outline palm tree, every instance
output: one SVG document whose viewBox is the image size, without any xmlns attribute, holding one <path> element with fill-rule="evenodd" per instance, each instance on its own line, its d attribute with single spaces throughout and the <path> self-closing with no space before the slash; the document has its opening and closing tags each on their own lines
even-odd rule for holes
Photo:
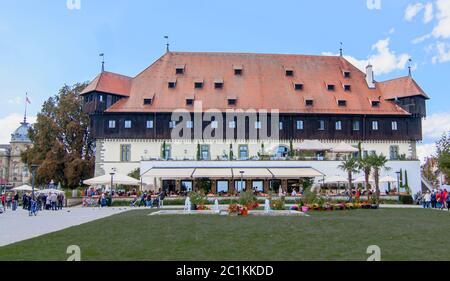
<svg viewBox="0 0 450 281">
<path fill-rule="evenodd" d="M 358 163 L 356 159 L 357 158 L 351 157 L 350 158 L 346 158 L 338 167 L 342 170 L 346 172 L 347 172 L 348 176 L 349 192 L 350 199 L 352 196 L 352 188 L 353 174 L 358 172 L 359 171 L 358 167 Z"/>
<path fill-rule="evenodd" d="M 370 157 L 372 156 L 366 156 L 368 157 L 358 159 L 358 166 L 360 170 L 364 172 L 365 182 L 365 188 L 369 194 L 369 178 L 372 171 L 372 165 Z"/>
<path fill-rule="evenodd" d="M 374 171 L 374 175 L 376 190 L 376 195 L 377 203 L 381 202 L 380 201 L 380 191 L 379 187 L 380 171 L 383 169 L 388 170 L 391 168 L 387 167 L 386 166 L 386 162 L 387 164 L 388 160 L 383 154 L 379 155 L 374 154 L 376 155 L 373 155 L 369 158 Z"/>
</svg>

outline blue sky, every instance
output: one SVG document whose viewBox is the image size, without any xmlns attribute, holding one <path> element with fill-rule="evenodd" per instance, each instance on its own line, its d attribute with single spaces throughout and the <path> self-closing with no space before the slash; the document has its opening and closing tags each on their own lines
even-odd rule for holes
<svg viewBox="0 0 450 281">
<path fill-rule="evenodd" d="M 165 49 L 164 35 L 170 36 L 171 50 L 184 51 L 213 51 L 318 54 L 336 54 L 342 40 L 347 58 L 362 68 L 369 58 L 375 68 L 377 81 L 407 75 L 407 58 L 413 58 L 414 78 L 432 98 L 428 105 L 429 119 L 425 121 L 426 143 L 430 143 L 445 130 L 450 130 L 449 103 L 447 95 L 450 91 L 450 0 L 415 1 L 397 0 L 373 0 L 374 5 L 368 5 L 367 0 L 326 1 L 322 0 L 309 1 L 289 0 L 267 1 L 239 1 L 175 0 L 171 1 L 143 0 L 80 0 L 81 9 L 68 9 L 67 0 L 2 0 L 0 12 L 0 93 L 4 105 L 0 113 L 0 124 L 16 125 L 11 121 L 23 114 L 24 93 L 28 92 L 32 103 L 29 109 L 30 115 L 36 115 L 43 101 L 55 93 L 63 85 L 92 79 L 100 70 L 99 53 L 105 53 L 107 70 L 132 76 L 138 73 L 163 54 Z M 0 142 L 6 141 L 0 135 Z"/>
</svg>

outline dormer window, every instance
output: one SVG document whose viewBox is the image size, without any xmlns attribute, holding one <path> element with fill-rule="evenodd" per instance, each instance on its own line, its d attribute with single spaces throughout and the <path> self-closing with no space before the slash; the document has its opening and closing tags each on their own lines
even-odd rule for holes
<svg viewBox="0 0 450 281">
<path fill-rule="evenodd" d="M 349 92 L 351 91 L 351 85 L 344 85 L 344 91 Z"/>
<path fill-rule="evenodd" d="M 289 68 L 285 69 L 285 75 L 288 77 L 293 77 L 294 75 L 294 70 Z"/>
<path fill-rule="evenodd" d="M 197 89 L 201 89 L 203 88 L 203 84 L 204 84 L 203 80 L 196 80 L 194 83 L 194 88 Z"/>
<path fill-rule="evenodd" d="M 341 107 L 346 107 L 347 103 L 347 101 L 345 100 L 338 100 L 338 106 Z"/>
<path fill-rule="evenodd" d="M 177 65 L 176 68 L 176 74 L 179 75 L 183 75 L 185 72 L 185 65 Z"/>
<path fill-rule="evenodd" d="M 243 71 L 243 66 L 241 65 L 235 65 L 234 68 L 234 74 L 238 76 L 242 75 Z"/>
<path fill-rule="evenodd" d="M 343 74 L 344 78 L 351 78 L 351 74 L 350 71 L 343 71 Z"/>
<path fill-rule="evenodd" d="M 327 87 L 328 91 L 334 91 L 335 89 L 335 85 L 333 84 L 327 84 Z"/>
<path fill-rule="evenodd" d="M 303 89 L 303 84 L 299 83 L 295 83 L 294 85 L 294 89 L 297 91 L 302 91 Z"/>
<path fill-rule="evenodd" d="M 305 105 L 307 106 L 311 106 L 310 107 L 314 105 L 314 100 L 312 99 L 306 99 L 305 101 Z"/>
<path fill-rule="evenodd" d="M 216 79 L 214 82 L 214 88 L 217 89 L 222 89 L 224 84 L 223 79 Z"/>
<path fill-rule="evenodd" d="M 376 100 L 378 101 L 371 101 L 372 108 L 373 107 L 379 107 L 380 105 L 380 101 Z"/>
</svg>

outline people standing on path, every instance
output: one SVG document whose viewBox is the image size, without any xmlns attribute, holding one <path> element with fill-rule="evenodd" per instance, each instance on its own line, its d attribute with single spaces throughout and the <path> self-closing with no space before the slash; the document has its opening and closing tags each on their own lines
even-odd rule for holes
<svg viewBox="0 0 450 281">
<path fill-rule="evenodd" d="M 12 210 L 15 211 L 16 211 L 17 208 L 19 203 L 19 196 L 17 192 L 16 192 L 13 198 L 13 203 Z"/>
<path fill-rule="evenodd" d="M 433 209 L 436 208 L 437 203 L 436 192 L 434 189 L 431 194 L 431 206 Z"/>
<path fill-rule="evenodd" d="M 431 195 L 430 191 L 427 191 L 424 196 L 423 201 L 424 201 L 423 206 L 425 208 L 431 208 Z"/>
<path fill-rule="evenodd" d="M 51 210 L 56 211 L 57 209 L 57 203 L 58 199 L 56 193 L 52 193 L 50 196 L 51 206 Z"/>
</svg>

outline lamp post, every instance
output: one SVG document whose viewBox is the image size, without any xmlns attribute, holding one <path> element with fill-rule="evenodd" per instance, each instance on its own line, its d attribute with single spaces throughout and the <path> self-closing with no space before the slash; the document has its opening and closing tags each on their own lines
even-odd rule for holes
<svg viewBox="0 0 450 281">
<path fill-rule="evenodd" d="M 400 202 L 400 176 L 401 172 L 399 171 L 396 172 L 397 178 L 397 185 L 399 200 Z"/>
<path fill-rule="evenodd" d="M 241 186 L 242 192 L 244 190 L 243 183 L 243 176 L 245 172 L 242 170 L 240 171 L 241 179 Z"/>
<path fill-rule="evenodd" d="M 32 197 L 34 201 L 35 199 L 35 184 L 36 172 L 39 166 L 37 164 L 33 164 L 31 165 L 32 179 Z"/>
<path fill-rule="evenodd" d="M 113 180 L 115 173 L 113 169 L 110 173 L 111 177 L 111 181 L 110 194 L 110 204 L 112 207 L 113 193 Z"/>
</svg>

